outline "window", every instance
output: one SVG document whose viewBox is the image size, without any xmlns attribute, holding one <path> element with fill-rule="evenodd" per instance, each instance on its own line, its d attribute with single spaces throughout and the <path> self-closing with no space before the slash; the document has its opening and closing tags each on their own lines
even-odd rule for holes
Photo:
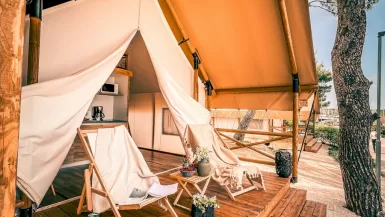
<svg viewBox="0 0 385 217">
<path fill-rule="evenodd" d="M 162 134 L 170 135 L 174 135 L 178 136 L 178 132 L 176 126 L 176 125 L 173 119 L 169 109 L 167 108 L 163 108 L 163 117 Z"/>
</svg>

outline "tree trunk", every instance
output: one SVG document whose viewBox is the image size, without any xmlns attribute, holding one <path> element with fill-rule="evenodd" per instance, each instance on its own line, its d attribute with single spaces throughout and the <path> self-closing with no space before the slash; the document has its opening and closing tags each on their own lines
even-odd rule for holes
<svg viewBox="0 0 385 217">
<path fill-rule="evenodd" d="M 4 1 L 0 1 L 0 89 L 0 177 L 0 216 L 14 216 L 16 192 L 16 181 L 17 159 L 19 128 L 21 83 L 24 31 L 25 5 L 25 0 L 8 0 Z"/>
<path fill-rule="evenodd" d="M 380 191 L 380 187 L 375 175 L 368 146 L 370 127 L 372 121 L 369 103 L 369 89 L 371 84 L 363 74 L 361 67 L 361 61 L 366 29 L 366 23 L 365 0 L 356 0 L 352 1 L 338 0 L 338 27 L 334 47 L 332 53 L 332 58 L 333 78 L 338 104 L 340 122 L 339 153 L 339 158 L 345 194 L 345 198 L 347 207 L 357 214 L 366 217 L 371 217 L 376 216 L 378 212 L 382 210 Z"/>
<path fill-rule="evenodd" d="M 243 130 L 247 130 L 256 113 L 256 110 L 249 110 L 246 114 L 242 119 L 238 127 L 238 129 Z M 239 133 L 235 133 L 233 138 L 239 141 L 243 141 L 245 136 L 245 134 Z"/>
</svg>

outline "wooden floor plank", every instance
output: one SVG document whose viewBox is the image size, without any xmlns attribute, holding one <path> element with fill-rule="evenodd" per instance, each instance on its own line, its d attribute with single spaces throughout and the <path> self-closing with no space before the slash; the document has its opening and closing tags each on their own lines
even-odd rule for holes
<svg viewBox="0 0 385 217">
<path fill-rule="evenodd" d="M 312 217 L 313 215 L 314 210 L 316 205 L 316 202 L 307 200 L 300 214 L 300 217 Z"/>
<path fill-rule="evenodd" d="M 301 189 L 296 189 L 296 191 L 294 195 L 287 206 L 281 216 L 284 217 L 298 217 L 306 201 L 306 191 Z"/>
<path fill-rule="evenodd" d="M 326 217 L 326 208 L 327 208 L 325 204 L 320 203 L 316 203 L 314 211 L 312 216 L 315 217 Z"/>
<path fill-rule="evenodd" d="M 277 205 L 270 214 L 269 216 L 272 217 L 277 217 L 281 216 L 283 212 L 293 197 L 296 191 L 296 189 L 290 188 L 286 194 L 283 198 Z"/>
<path fill-rule="evenodd" d="M 216 217 L 239 216 L 267 216 L 271 209 L 281 204 L 284 207 L 279 211 L 275 211 L 282 214 L 293 195 L 286 193 L 300 191 L 290 189 L 289 179 L 279 177 L 275 174 L 262 172 L 264 176 L 265 183 L 267 191 L 263 191 L 262 189 L 254 190 L 238 196 L 235 201 L 230 200 L 224 188 L 214 181 L 211 181 L 208 189 L 206 195 L 211 196 L 216 195 L 221 204 L 221 208 L 215 210 Z M 79 195 L 83 186 L 83 172 L 87 165 L 84 165 L 60 170 L 54 181 L 55 188 L 60 196 L 54 199 L 48 190 L 43 204 L 48 204 L 57 200 Z M 155 173 L 171 169 L 180 166 L 183 158 L 179 156 L 145 150 L 141 151 L 151 171 Z M 49 210 L 34 214 L 36 216 L 41 215 L 41 217 L 75 217 L 78 200 Z M 120 211 L 122 217 L 145 216 L 170 216 L 169 213 L 160 208 L 156 202 L 140 210 Z M 160 182 L 163 184 L 169 184 L 177 182 L 169 176 L 172 171 L 159 175 Z M 187 194 L 183 194 L 179 202 L 184 206 L 191 207 L 192 200 Z M 189 212 L 180 208 L 174 207 L 176 213 L 181 217 L 191 216 Z M 114 215 L 110 211 L 102 214 L 101 217 L 110 217 Z M 168 197 L 171 204 L 175 199 L 176 194 Z M 301 210 L 289 211 L 295 213 L 301 211 L 302 207 L 298 207 Z M 192 186 L 187 188 L 195 193 Z M 300 204 L 293 201 L 294 205 L 299 206 Z M 250 184 L 245 180 L 245 187 Z M 87 216 L 88 213 L 84 213 L 80 216 Z M 319 207 L 319 212 L 322 212 L 322 207 Z"/>
</svg>

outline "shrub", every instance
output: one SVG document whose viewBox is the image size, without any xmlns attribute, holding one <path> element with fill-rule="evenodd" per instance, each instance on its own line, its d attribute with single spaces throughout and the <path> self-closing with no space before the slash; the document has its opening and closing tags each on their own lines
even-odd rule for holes
<svg viewBox="0 0 385 217">
<path fill-rule="evenodd" d="M 331 146 L 338 147 L 339 133 L 339 129 L 335 127 L 323 125 L 316 125 L 315 133 L 314 137 L 317 138 L 322 139 L 320 140 L 330 142 Z"/>
</svg>

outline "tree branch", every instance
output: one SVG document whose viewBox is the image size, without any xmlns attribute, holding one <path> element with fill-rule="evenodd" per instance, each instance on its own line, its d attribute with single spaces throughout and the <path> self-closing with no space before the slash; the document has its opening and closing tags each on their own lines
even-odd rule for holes
<svg viewBox="0 0 385 217">
<path fill-rule="evenodd" d="M 321 6 L 315 5 L 311 5 L 311 7 L 321 8 L 322 9 L 334 15 L 336 15 L 336 12 L 332 10 L 325 8 Z"/>
</svg>

